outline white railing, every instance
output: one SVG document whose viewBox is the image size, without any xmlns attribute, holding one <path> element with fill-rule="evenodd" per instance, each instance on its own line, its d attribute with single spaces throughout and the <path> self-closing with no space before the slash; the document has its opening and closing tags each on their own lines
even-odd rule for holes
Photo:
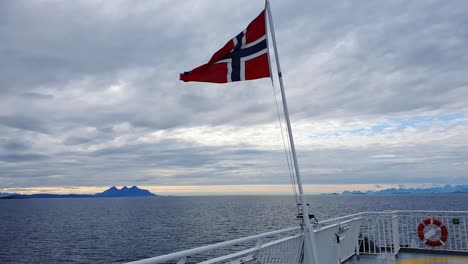
<svg viewBox="0 0 468 264">
<path fill-rule="evenodd" d="M 401 248 L 429 250 L 438 250 L 460 252 L 468 252 L 468 231 L 467 227 L 468 217 L 468 212 L 464 211 L 415 211 L 401 210 L 399 211 L 368 212 L 342 217 L 321 222 L 322 225 L 344 220 L 359 216 L 363 217 L 360 233 L 359 242 L 359 253 L 370 254 L 382 254 L 386 253 L 393 254 L 397 254 Z M 440 246 L 431 246 L 419 237 L 418 226 L 426 219 L 437 219 L 447 228 L 448 234 L 446 241 L 441 241 Z M 430 235 L 434 235 L 433 241 L 437 241 L 441 238 L 440 227 L 435 227 L 435 231 Z M 427 236 L 423 233 L 422 236 Z"/>
<path fill-rule="evenodd" d="M 468 212 L 464 211 L 398 211 L 399 227 L 399 234 L 400 244 L 402 248 L 410 248 L 432 250 L 442 250 L 458 252 L 468 252 L 468 231 L 467 227 L 468 223 Z M 447 241 L 443 243 L 443 245 L 435 247 L 429 246 L 418 238 L 418 225 L 426 219 L 437 219 L 446 227 L 448 232 Z"/>
<path fill-rule="evenodd" d="M 401 248 L 431 250 L 439 250 L 459 252 L 468 252 L 468 234 L 467 230 L 468 212 L 457 211 L 385 211 L 383 212 L 365 212 L 326 220 L 314 225 L 314 230 L 320 264 L 339 263 L 356 254 L 389 254 L 396 255 Z M 234 264 L 243 263 L 282 264 L 301 263 L 304 236 L 302 228 L 298 226 L 210 245 L 137 261 L 130 263 L 137 264 L 172 263 L 183 264 L 190 258 L 190 262 L 206 264 L 229 263 Z M 427 221 L 433 229 L 418 233 L 418 226 L 426 219 L 436 219 L 440 221 L 440 227 L 432 226 L 435 220 Z M 440 246 L 431 246 L 426 242 L 433 239 L 442 241 Z M 441 233 L 442 225 L 446 227 L 448 234 L 447 239 L 441 239 Z M 244 249 L 233 252 L 228 250 L 227 248 L 240 246 Z"/>
<path fill-rule="evenodd" d="M 187 250 L 156 257 L 131 262 L 128 264 L 144 264 L 171 263 L 184 264 L 189 257 L 200 255 L 207 255 L 211 252 L 234 246 L 250 244 L 255 242 L 255 246 L 241 251 L 222 256 L 212 258 L 198 263 L 208 264 L 223 263 L 243 263 L 248 261 L 257 259 L 264 263 L 299 263 L 301 258 L 303 238 L 301 226 L 284 229 L 265 233 L 228 241 Z M 280 236 L 287 236 L 280 239 L 267 242 L 270 238 Z M 292 232 L 296 234 L 291 235 Z"/>
<path fill-rule="evenodd" d="M 249 263 L 276 264 L 297 264 L 302 263 L 304 236 L 302 228 L 300 226 L 261 234 L 238 239 L 192 249 L 132 262 L 130 264 L 140 264 L 173 263 L 182 264 L 188 262 L 194 263 L 209 264 L 228 263 L 232 264 Z M 356 251 L 358 238 L 362 217 L 355 217 L 335 222 L 325 226 L 317 227 L 314 231 L 317 240 L 318 258 L 321 263 L 337 263 L 345 260 L 354 255 Z M 239 251 L 227 253 L 226 248 L 236 246 L 250 244 L 256 244 Z M 214 256 L 219 253 L 220 256 Z"/>
<path fill-rule="evenodd" d="M 359 239 L 359 252 L 367 254 L 391 254 L 396 255 L 400 249 L 399 234 L 398 232 L 399 228 L 399 218 L 396 212 L 381 212 L 377 213 L 363 213 L 364 220 L 361 225 L 361 229 Z"/>
</svg>

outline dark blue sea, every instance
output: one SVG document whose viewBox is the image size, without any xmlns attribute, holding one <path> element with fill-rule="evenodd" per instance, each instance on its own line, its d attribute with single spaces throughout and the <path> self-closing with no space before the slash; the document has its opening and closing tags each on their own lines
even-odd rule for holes
<svg viewBox="0 0 468 264">
<path fill-rule="evenodd" d="M 207 197 L 174 197 L 51 199 L 0 200 L 0 263 L 120 263 L 159 255 L 212 243 L 297 225 L 295 208 L 293 198 L 288 196 L 211 196 Z M 396 209 L 437 210 L 468 210 L 468 194 L 440 194 L 438 195 L 421 195 L 359 196 L 312 196 L 308 197 L 312 210 L 319 220 L 365 211 L 376 211 Z"/>
</svg>

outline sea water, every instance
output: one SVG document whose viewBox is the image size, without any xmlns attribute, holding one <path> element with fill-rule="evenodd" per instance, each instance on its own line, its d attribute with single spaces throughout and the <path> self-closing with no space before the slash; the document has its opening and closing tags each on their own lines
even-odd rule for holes
<svg viewBox="0 0 468 264">
<path fill-rule="evenodd" d="M 294 199 L 289 196 L 217 196 L 195 197 L 160 197 L 144 198 L 108 198 L 0 200 L 0 263 L 121 263 L 255 234 L 294 226 L 298 224 Z M 310 208 L 319 220 L 365 211 L 377 211 L 399 209 L 426 210 L 468 210 L 468 194 L 439 194 L 435 195 L 359 195 L 346 196 L 339 195 L 309 196 Z"/>
</svg>

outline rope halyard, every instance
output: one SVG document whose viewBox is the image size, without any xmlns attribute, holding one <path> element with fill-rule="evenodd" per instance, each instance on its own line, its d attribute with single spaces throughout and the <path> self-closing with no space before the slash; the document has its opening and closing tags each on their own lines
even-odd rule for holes
<svg viewBox="0 0 468 264">
<path fill-rule="evenodd" d="M 295 177 L 295 173 L 292 166 L 292 157 L 291 150 L 289 142 L 289 137 L 287 134 L 288 140 L 285 140 L 283 124 L 282 122 L 281 115 L 278 104 L 276 89 L 274 83 L 273 76 L 271 76 L 272 89 L 273 91 L 277 113 L 278 120 L 280 127 L 283 145 L 287 163 L 288 167 L 288 172 L 290 177 L 293 194 L 295 202 L 295 204 L 298 215 L 300 214 L 299 201 L 298 203 L 297 186 Z"/>
</svg>

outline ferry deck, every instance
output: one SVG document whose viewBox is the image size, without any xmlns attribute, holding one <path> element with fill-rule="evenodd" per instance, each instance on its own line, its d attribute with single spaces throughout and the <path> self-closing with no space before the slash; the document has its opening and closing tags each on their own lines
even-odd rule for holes
<svg viewBox="0 0 468 264">
<path fill-rule="evenodd" d="M 368 255 L 354 256 L 347 260 L 344 264 L 431 264 L 435 263 L 440 264 L 455 264 L 468 263 L 468 255 L 464 254 L 459 254 L 437 253 L 438 254 L 430 253 L 413 252 L 407 251 L 409 252 L 399 252 L 397 256 L 389 255 L 381 255 L 377 256 L 373 255 Z"/>
<path fill-rule="evenodd" d="M 135 261 L 129 263 L 136 264 L 175 263 L 179 264 L 190 263 L 215 264 L 219 263 L 242 264 L 380 264 L 453 264 L 468 263 L 468 234 L 467 230 L 468 212 L 462 211 L 386 211 L 382 212 L 364 212 L 313 223 L 312 232 L 301 226 L 293 227 L 223 242 L 159 256 Z"/>
</svg>

